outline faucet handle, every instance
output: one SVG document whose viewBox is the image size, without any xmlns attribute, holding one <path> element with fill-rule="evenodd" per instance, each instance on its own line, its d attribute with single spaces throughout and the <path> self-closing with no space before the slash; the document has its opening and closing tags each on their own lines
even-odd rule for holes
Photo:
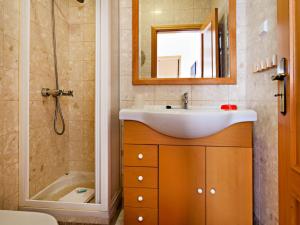
<svg viewBox="0 0 300 225">
<path fill-rule="evenodd" d="M 188 99 L 188 92 L 185 92 L 183 95 L 183 99 L 186 100 L 184 99 Z"/>
<path fill-rule="evenodd" d="M 188 109 L 188 101 L 189 103 L 188 96 L 188 92 L 185 92 L 183 95 L 183 100 L 182 98 L 183 102 L 183 107 L 184 109 Z"/>
<path fill-rule="evenodd" d="M 64 96 L 70 96 L 74 97 L 73 90 L 67 90 L 69 91 L 62 90 L 61 95 Z"/>
</svg>

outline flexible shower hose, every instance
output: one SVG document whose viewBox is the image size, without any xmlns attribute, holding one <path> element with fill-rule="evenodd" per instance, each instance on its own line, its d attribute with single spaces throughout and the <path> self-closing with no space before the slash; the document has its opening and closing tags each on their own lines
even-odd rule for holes
<svg viewBox="0 0 300 225">
<path fill-rule="evenodd" d="M 59 135 L 63 135 L 65 131 L 65 123 L 63 113 L 61 107 L 60 100 L 60 96 L 58 95 L 59 96 L 55 96 L 55 103 L 54 122 L 54 131 Z M 57 59 L 57 55 L 56 36 L 56 30 L 55 11 L 55 0 L 52 0 L 52 27 L 53 45 L 54 65 L 54 69 L 56 84 L 56 89 L 59 90 L 58 70 Z M 60 131 L 58 127 L 58 122 L 59 118 L 60 118 L 62 125 L 62 127 Z"/>
</svg>

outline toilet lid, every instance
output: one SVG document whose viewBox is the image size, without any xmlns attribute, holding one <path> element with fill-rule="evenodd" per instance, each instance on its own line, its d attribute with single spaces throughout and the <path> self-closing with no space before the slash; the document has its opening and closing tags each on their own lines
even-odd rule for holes
<svg viewBox="0 0 300 225">
<path fill-rule="evenodd" d="M 3 225 L 53 225 L 58 225 L 58 224 L 55 218 L 49 215 L 41 213 L 32 212 L 12 211 L 0 210 L 0 224 Z"/>
</svg>

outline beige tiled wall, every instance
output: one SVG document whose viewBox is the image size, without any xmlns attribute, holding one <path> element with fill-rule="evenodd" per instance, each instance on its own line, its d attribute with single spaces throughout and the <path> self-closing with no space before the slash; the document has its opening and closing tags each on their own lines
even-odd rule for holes
<svg viewBox="0 0 300 225">
<path fill-rule="evenodd" d="M 94 138 L 95 96 L 95 0 L 88 0 L 84 6 L 80 7 L 74 0 L 70 0 L 69 38 L 70 49 L 69 56 L 69 75 L 70 79 L 69 88 L 74 90 L 74 98 L 70 98 L 69 113 L 70 118 L 69 125 L 69 132 L 70 136 L 69 143 L 69 170 L 74 171 L 87 171 L 94 172 L 95 167 L 94 146 Z"/>
<path fill-rule="evenodd" d="M 246 32 L 247 38 L 247 77 L 246 81 L 247 87 L 247 101 L 248 107 L 255 109 L 258 113 L 258 121 L 255 125 L 254 140 L 254 161 L 255 165 L 254 169 L 255 197 L 255 212 L 257 224 L 264 225 L 278 224 L 278 146 L 278 136 L 277 131 L 278 127 L 277 116 L 277 100 L 274 96 L 277 92 L 277 82 L 272 82 L 270 77 L 276 73 L 275 69 L 265 72 L 256 74 L 252 73 L 253 68 L 253 64 L 277 52 L 277 4 L 276 0 L 248 0 L 246 9 L 247 19 L 247 28 Z M 265 19 L 269 21 L 269 32 L 259 36 L 259 28 Z"/>
<path fill-rule="evenodd" d="M 19 48 L 18 46 L 19 38 L 18 34 L 19 30 L 19 0 L 12 0 L 8 1 L 0 1 L 0 172 L 0 209 L 17 209 L 18 203 L 18 125 L 18 74 Z"/>
<path fill-rule="evenodd" d="M 59 83 L 61 89 L 69 89 L 74 91 L 74 97 L 61 97 L 61 105 L 66 125 L 66 131 L 64 135 L 59 136 L 54 133 L 53 126 L 53 122 L 55 103 L 53 97 L 45 98 L 41 96 L 40 92 L 43 87 L 55 89 L 55 80 L 53 55 L 51 9 L 51 1 L 31 0 L 31 54 L 30 95 L 30 196 L 40 191 L 65 173 L 71 171 L 85 171 L 94 172 L 94 123 L 95 75 L 95 0 L 89 0 L 86 4 L 82 6 L 78 4 L 73 0 L 56 0 L 56 34 L 58 63 Z"/>
<path fill-rule="evenodd" d="M 31 0 L 31 28 L 30 32 L 31 36 L 30 63 L 30 107 L 29 105 L 30 114 L 30 196 L 32 196 L 40 191 L 68 171 L 68 142 L 69 138 L 68 129 L 68 101 L 62 98 L 61 106 L 66 122 L 67 132 L 62 136 L 56 135 L 53 130 L 53 119 L 55 107 L 55 101 L 53 97 L 45 98 L 40 95 L 41 88 L 46 88 L 55 89 L 55 84 L 54 63 L 52 37 L 52 28 L 51 1 L 47 1 Z M 68 83 L 69 44 L 68 21 L 69 4 L 68 0 L 58 0 L 55 5 L 56 19 L 57 52 L 58 62 L 59 81 L 62 89 Z"/>
</svg>

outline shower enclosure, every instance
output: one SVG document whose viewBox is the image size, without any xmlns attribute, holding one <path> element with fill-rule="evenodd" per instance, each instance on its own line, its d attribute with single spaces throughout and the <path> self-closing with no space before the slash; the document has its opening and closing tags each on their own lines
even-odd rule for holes
<svg viewBox="0 0 300 225">
<path fill-rule="evenodd" d="M 95 168 L 94 126 L 95 122 L 95 33 L 95 1 L 89 1 L 82 3 L 75 1 L 57 0 L 43 1 L 31 0 L 31 9 L 30 40 L 31 44 L 30 65 L 29 116 L 30 120 L 29 133 L 29 158 L 29 193 L 32 200 L 62 201 L 87 203 L 95 201 L 95 182 L 94 178 Z"/>
<path fill-rule="evenodd" d="M 120 198 L 119 159 L 119 127 L 117 122 L 118 118 L 114 116 L 118 110 L 119 99 L 114 92 L 118 92 L 118 70 L 111 64 L 117 64 L 118 56 L 110 52 L 118 48 L 118 40 L 111 35 L 118 33 L 117 24 L 112 21 L 111 12 L 118 8 L 117 1 L 101 0 L 52 0 L 48 1 L 32 0 L 22 2 L 22 30 L 20 62 L 21 66 L 21 77 L 20 135 L 21 157 L 20 204 L 22 209 L 46 211 L 64 220 L 64 215 L 72 216 L 77 218 L 76 222 L 98 222 L 107 223 L 116 208 Z M 115 78 L 114 82 L 110 81 Z"/>
</svg>

